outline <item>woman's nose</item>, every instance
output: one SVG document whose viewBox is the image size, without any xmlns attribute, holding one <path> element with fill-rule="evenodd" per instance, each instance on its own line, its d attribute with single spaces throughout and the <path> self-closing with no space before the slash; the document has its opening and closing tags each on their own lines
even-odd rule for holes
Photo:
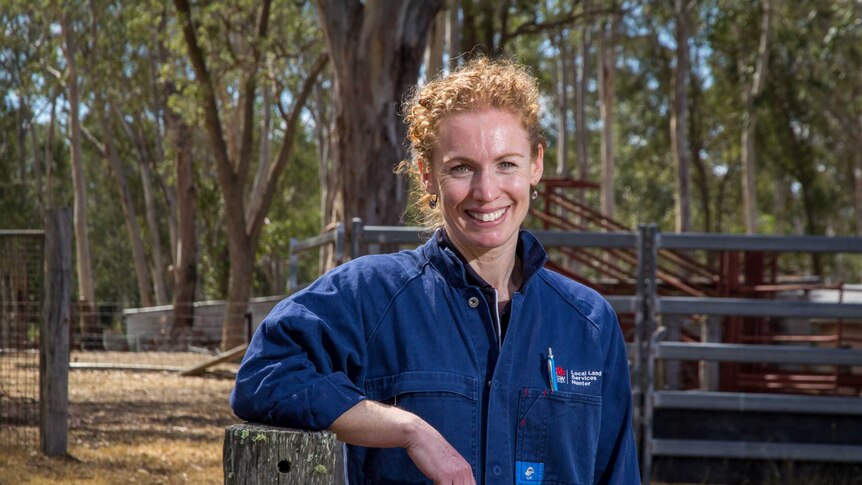
<svg viewBox="0 0 862 485">
<path fill-rule="evenodd" d="M 472 194 L 474 200 L 485 201 L 491 201 L 496 199 L 499 193 L 499 181 L 493 172 L 485 170 L 480 170 L 475 173 L 473 181 Z"/>
</svg>

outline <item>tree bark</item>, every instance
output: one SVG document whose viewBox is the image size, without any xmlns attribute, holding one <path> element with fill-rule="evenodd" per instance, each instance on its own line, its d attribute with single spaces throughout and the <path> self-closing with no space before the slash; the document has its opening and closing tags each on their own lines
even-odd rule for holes
<svg viewBox="0 0 862 485">
<path fill-rule="evenodd" d="M 604 215 L 612 219 L 615 217 L 615 191 L 614 174 L 615 170 L 614 149 L 614 132 L 613 128 L 614 118 L 616 64 L 616 39 L 620 13 L 615 11 L 602 30 L 599 47 L 600 57 L 599 85 L 600 91 L 600 113 L 602 124 L 601 153 L 602 164 L 601 177 L 601 210 Z"/>
<path fill-rule="evenodd" d="M 130 240 L 141 306 L 150 306 L 154 304 L 152 293 L 152 282 L 149 276 L 149 269 L 146 258 L 140 226 L 137 219 L 137 211 L 131 196 L 125 172 L 117 152 L 114 140 L 113 129 L 105 112 L 104 99 L 97 93 L 95 107 L 105 142 L 99 146 L 108 165 L 116 183 L 121 206 L 125 217 L 125 221 Z"/>
<path fill-rule="evenodd" d="M 153 136 L 155 153 L 149 158 L 154 162 L 165 160 L 164 140 L 167 129 L 168 106 L 167 101 L 176 91 L 175 85 L 171 82 L 161 82 L 158 75 L 160 67 L 169 61 L 169 54 L 163 40 L 157 35 L 153 35 L 151 44 L 156 47 L 149 57 L 149 66 L 152 106 L 151 108 L 156 124 Z M 176 268 L 179 240 L 179 234 L 183 229 L 178 227 L 178 218 L 179 210 L 176 192 L 176 184 L 170 186 L 156 171 L 156 180 L 167 205 L 167 221 L 170 249 L 168 253 L 170 257 L 170 263 Z M 168 6 L 164 4 L 161 14 L 159 32 L 164 31 L 168 21 Z M 147 161 L 142 157 L 141 163 L 146 165 Z M 187 149 L 191 150 L 191 139 Z M 179 118 L 178 122 L 185 123 Z M 161 253 L 161 244 L 158 251 Z"/>
<path fill-rule="evenodd" d="M 589 180 L 589 164 L 588 160 L 589 146 L 589 131 L 586 124 L 586 96 L 590 74 L 590 58 L 592 23 L 589 17 L 584 20 L 582 32 L 580 61 L 577 65 L 577 80 L 575 84 L 575 123 L 576 147 L 579 170 L 578 175 L 580 180 Z M 585 192 L 580 190 L 579 200 L 584 203 L 585 197 Z M 589 3 L 585 2 L 585 10 L 589 8 Z"/>
<path fill-rule="evenodd" d="M 755 138 L 757 113 L 753 103 L 762 91 L 768 62 L 769 48 L 768 42 L 772 13 L 770 0 L 761 0 L 762 15 L 756 65 L 753 79 L 745 94 L 745 110 L 743 114 L 743 129 L 741 139 L 741 155 L 743 183 L 743 202 L 744 218 L 747 234 L 756 234 L 758 230 L 758 213 L 756 195 L 756 151 Z"/>
<path fill-rule="evenodd" d="M 426 79 L 430 80 L 443 71 L 443 54 L 446 37 L 446 26 L 447 18 L 446 11 L 441 9 L 435 16 L 435 20 L 432 26 L 430 37 L 425 53 L 425 65 Z"/>
<path fill-rule="evenodd" d="M 54 166 L 53 145 L 54 134 L 56 125 L 56 111 L 57 99 L 60 94 L 56 92 L 51 101 L 51 107 L 49 123 L 47 129 L 44 154 L 45 166 L 44 199 L 44 206 L 45 210 L 54 209 L 53 170 Z"/>
<path fill-rule="evenodd" d="M 862 237 L 862 114 L 857 119 L 857 137 L 856 164 L 853 172 L 854 176 L 855 198 L 855 209 L 856 235 Z"/>
<path fill-rule="evenodd" d="M 688 42 L 691 5 L 688 0 L 675 0 L 676 38 L 676 63 L 673 80 L 673 103 L 670 120 L 671 142 L 672 152 L 675 164 L 675 232 L 691 232 L 691 213 L 690 156 L 687 132 L 688 126 L 688 90 L 689 56 Z"/>
<path fill-rule="evenodd" d="M 570 174 L 567 162 L 568 154 L 568 83 L 568 64 L 567 60 L 569 55 L 567 47 L 567 41 L 565 32 L 562 28 L 557 36 L 558 58 L 556 63 L 557 79 L 556 92 L 558 113 L 557 114 L 557 130 L 558 134 L 557 147 L 557 158 L 556 175 L 566 177 Z"/>
<path fill-rule="evenodd" d="M 143 190 L 147 223 L 150 228 L 149 234 L 153 257 L 152 276 L 157 304 L 161 305 L 166 304 L 169 300 L 168 293 L 165 282 L 165 274 L 166 266 L 161 241 L 155 197 L 153 186 L 152 175 L 149 164 L 143 162 L 140 167 L 140 173 Z M 173 217 L 169 216 L 165 219 L 170 219 Z"/>
<path fill-rule="evenodd" d="M 173 272 L 174 288 L 174 322 L 172 332 L 176 335 L 187 333 L 192 329 L 194 321 L 194 304 L 196 290 L 198 249 L 196 226 L 196 191 L 194 183 L 193 163 L 189 128 L 177 113 L 169 109 L 165 114 L 166 127 L 175 153 L 178 235 L 176 261 Z"/>
<path fill-rule="evenodd" d="M 19 101 L 16 113 L 16 129 L 17 139 L 18 157 L 17 178 L 19 182 L 23 183 L 25 179 L 27 160 L 27 151 L 26 144 L 28 132 L 27 125 L 30 117 L 28 102 L 24 96 Z"/>
<path fill-rule="evenodd" d="M 406 206 L 408 187 L 405 179 L 394 176 L 393 169 L 406 155 L 403 149 L 406 131 L 398 115 L 403 94 L 407 88 L 415 85 L 432 21 L 442 5 L 443 1 L 407 2 L 388 0 L 369 0 L 364 3 L 354 0 L 316 0 L 334 70 L 335 122 L 333 145 L 333 170 L 341 176 L 335 189 L 338 193 L 331 213 L 327 215 L 327 223 L 348 221 L 353 217 L 361 217 L 366 224 L 397 225 Z"/>
<path fill-rule="evenodd" d="M 35 121 L 31 120 L 29 132 L 30 132 L 30 140 L 32 152 L 32 163 L 34 179 L 34 189 L 33 193 L 36 203 L 39 216 L 43 221 L 45 215 L 44 210 L 42 166 L 43 162 L 40 158 L 39 144 L 37 130 L 37 125 Z"/>
<path fill-rule="evenodd" d="M 85 348 L 93 348 L 98 328 L 94 313 L 95 296 L 87 220 L 87 193 L 84 175 L 81 138 L 80 103 L 76 58 L 77 48 L 74 34 L 67 12 L 61 12 L 60 21 L 64 41 L 63 50 L 67 65 L 68 77 L 66 84 L 69 108 L 68 122 L 71 151 L 71 163 L 74 192 L 73 215 L 76 246 L 76 266 L 78 277 L 78 285 L 80 316 L 80 328 L 82 343 Z"/>
<path fill-rule="evenodd" d="M 691 106 L 689 122 L 690 132 L 689 140 L 690 144 L 690 154 L 692 165 L 695 169 L 693 180 L 695 187 L 699 193 L 699 199 L 703 220 L 702 232 L 713 232 L 712 211 L 710 204 L 712 202 L 710 186 L 710 173 L 701 156 L 701 151 L 704 146 L 702 123 L 702 117 L 699 106 L 702 97 L 699 78 L 689 64 L 689 81 L 691 96 Z"/>
<path fill-rule="evenodd" d="M 452 0 L 448 1 L 449 11 L 447 22 L 448 64 L 450 69 L 454 69 L 459 65 L 462 53 L 461 48 L 461 23 L 460 18 L 461 4 L 461 0 Z"/>
</svg>

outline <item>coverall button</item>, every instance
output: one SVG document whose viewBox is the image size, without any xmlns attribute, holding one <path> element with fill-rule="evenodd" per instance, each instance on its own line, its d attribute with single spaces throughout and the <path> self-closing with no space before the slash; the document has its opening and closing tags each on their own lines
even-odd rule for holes
<svg viewBox="0 0 862 485">
<path fill-rule="evenodd" d="M 478 298 L 474 296 L 469 298 L 468 303 L 471 308 L 476 308 L 479 304 L 479 300 Z"/>
<path fill-rule="evenodd" d="M 498 476 L 501 475 L 502 471 L 502 470 L 501 466 L 497 465 L 494 465 L 493 467 L 493 471 L 494 475 Z"/>
<path fill-rule="evenodd" d="M 493 389 L 498 389 L 499 385 L 499 381 L 495 380 L 493 382 Z"/>
</svg>

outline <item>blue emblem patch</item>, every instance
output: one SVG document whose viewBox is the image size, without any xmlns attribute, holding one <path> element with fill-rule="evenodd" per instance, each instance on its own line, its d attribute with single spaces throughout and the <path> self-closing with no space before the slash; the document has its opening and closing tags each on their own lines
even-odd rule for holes
<svg viewBox="0 0 862 485">
<path fill-rule="evenodd" d="M 533 485 L 542 483 L 544 472 L 544 464 L 542 463 L 517 461 L 516 466 L 515 477 L 517 485 Z"/>
</svg>

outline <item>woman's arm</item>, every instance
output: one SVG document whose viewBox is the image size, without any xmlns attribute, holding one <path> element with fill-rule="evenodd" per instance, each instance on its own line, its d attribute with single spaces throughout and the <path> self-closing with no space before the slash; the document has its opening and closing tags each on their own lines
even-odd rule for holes
<svg viewBox="0 0 862 485">
<path fill-rule="evenodd" d="M 336 419 L 330 428 L 337 436 L 340 441 L 358 446 L 382 448 L 404 447 L 421 472 L 438 484 L 475 484 L 475 480 L 469 463 L 429 424 L 414 414 L 395 407 L 368 400 L 362 400 Z"/>
</svg>

